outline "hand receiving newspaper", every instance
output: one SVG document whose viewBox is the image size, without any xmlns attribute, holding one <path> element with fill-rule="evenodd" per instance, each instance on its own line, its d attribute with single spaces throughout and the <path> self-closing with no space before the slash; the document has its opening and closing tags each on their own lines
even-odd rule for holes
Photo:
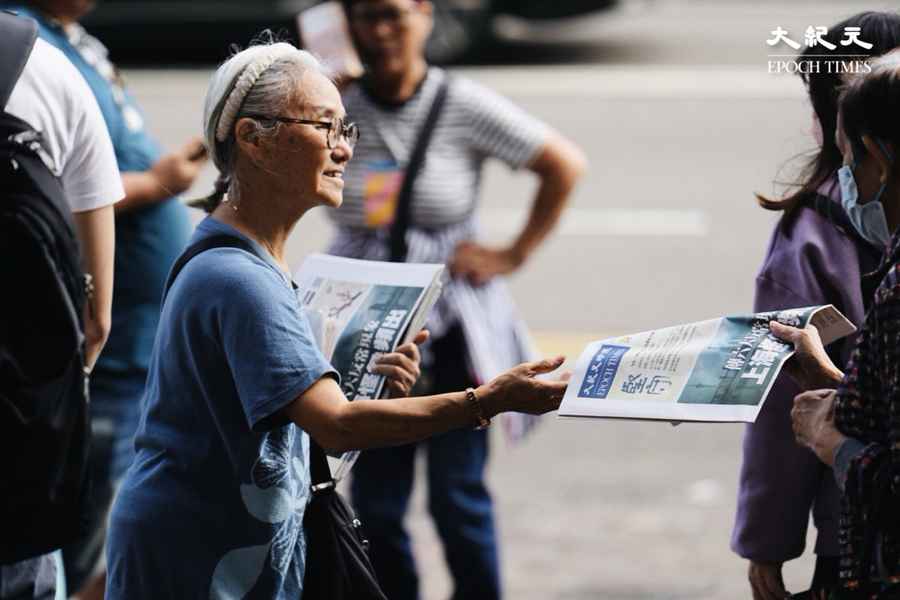
<svg viewBox="0 0 900 600">
<path fill-rule="evenodd" d="M 816 325 L 824 346 L 857 330 L 832 304 L 737 316 L 730 316 L 613 338 L 589 344 L 578 360 L 572 379 L 559 411 L 562 417 L 597 417 L 675 421 L 754 422 L 779 372 L 794 352 L 793 346 L 772 334 L 769 325 L 770 320 L 801 328 L 811 323 Z"/>
</svg>

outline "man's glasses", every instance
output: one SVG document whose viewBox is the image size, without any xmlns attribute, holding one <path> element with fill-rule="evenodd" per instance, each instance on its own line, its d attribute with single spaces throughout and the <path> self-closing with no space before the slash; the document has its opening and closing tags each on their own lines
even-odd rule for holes
<svg viewBox="0 0 900 600">
<path fill-rule="evenodd" d="M 359 127 L 354 123 L 345 123 L 343 119 L 319 120 L 313 120 L 301 119 L 279 116 L 267 116 L 261 115 L 250 114 L 241 116 L 263 121 L 272 121 L 284 123 L 311 125 L 319 129 L 327 131 L 327 145 L 328 149 L 334 149 L 339 143 L 342 136 L 351 148 L 354 148 L 360 136 Z"/>
</svg>

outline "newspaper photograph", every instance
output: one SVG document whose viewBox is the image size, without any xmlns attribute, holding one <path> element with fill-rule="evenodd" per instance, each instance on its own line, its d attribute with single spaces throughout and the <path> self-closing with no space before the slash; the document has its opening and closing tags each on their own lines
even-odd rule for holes
<svg viewBox="0 0 900 600">
<path fill-rule="evenodd" d="M 559 416 L 640 419 L 653 420 L 721 422 L 754 422 L 765 399 L 784 364 L 793 354 L 793 346 L 776 338 L 769 330 L 769 322 L 774 320 L 790 326 L 802 328 L 811 323 L 817 327 L 825 346 L 857 330 L 833 305 L 827 305 L 725 317 L 612 338 L 589 344 L 578 359 L 570 384 L 559 410 Z"/>
<path fill-rule="evenodd" d="M 400 345 L 412 339 L 424 324 L 427 313 L 436 300 L 441 288 L 440 280 L 444 267 L 439 264 L 405 264 L 358 260 L 317 254 L 308 257 L 294 275 L 300 290 L 300 301 L 321 351 L 340 374 L 342 390 L 349 399 L 380 398 L 384 385 L 384 377 L 372 372 L 371 366 L 384 354 L 392 352 Z"/>
</svg>

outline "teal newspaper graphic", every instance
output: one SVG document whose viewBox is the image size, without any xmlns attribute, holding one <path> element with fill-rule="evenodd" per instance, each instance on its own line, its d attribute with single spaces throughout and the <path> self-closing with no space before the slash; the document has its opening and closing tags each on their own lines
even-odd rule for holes
<svg viewBox="0 0 900 600">
<path fill-rule="evenodd" d="M 371 287 L 366 299 L 356 312 L 338 341 L 331 361 L 341 376 L 341 386 L 346 396 L 352 399 L 364 399 L 377 398 L 384 383 L 384 377 L 372 372 L 372 367 L 383 354 L 391 352 L 399 343 L 405 325 L 421 294 L 422 288 L 375 285 Z"/>
<path fill-rule="evenodd" d="M 792 345 L 775 337 L 769 330 L 769 322 L 774 321 L 797 327 L 815 324 L 826 344 L 852 333 L 856 329 L 831 305 L 819 307 L 809 307 L 746 315 L 729 316 L 613 338 L 592 343 L 583 352 L 576 366 L 572 381 L 560 410 L 560 416 L 606 417 L 684 421 L 754 421 L 782 366 L 793 353 Z"/>
</svg>

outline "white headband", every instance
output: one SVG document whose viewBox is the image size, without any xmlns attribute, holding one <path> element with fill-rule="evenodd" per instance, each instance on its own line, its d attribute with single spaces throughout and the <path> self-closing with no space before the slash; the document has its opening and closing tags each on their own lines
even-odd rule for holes
<svg viewBox="0 0 900 600">
<path fill-rule="evenodd" d="M 259 57 L 253 57 L 251 62 L 244 67 L 227 98 L 218 120 L 215 136 L 216 141 L 223 142 L 228 136 L 246 96 L 258 79 L 273 63 L 282 58 L 299 51 L 288 43 L 279 43 L 264 47 L 265 52 Z"/>
</svg>

